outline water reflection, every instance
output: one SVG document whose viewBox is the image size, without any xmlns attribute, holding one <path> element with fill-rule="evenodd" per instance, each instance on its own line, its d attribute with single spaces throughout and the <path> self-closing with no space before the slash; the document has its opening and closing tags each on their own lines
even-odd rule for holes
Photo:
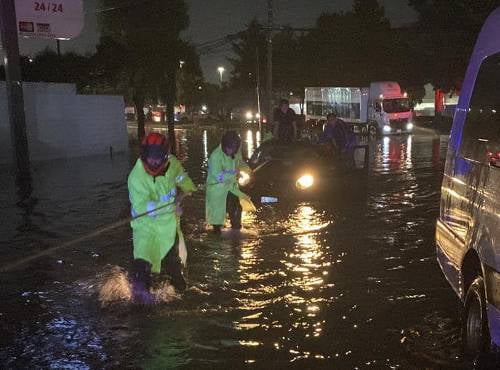
<svg viewBox="0 0 500 370">
<path fill-rule="evenodd" d="M 406 160 L 405 164 L 407 168 L 410 168 L 412 164 L 412 143 L 413 137 L 412 135 L 408 135 L 406 142 Z"/>
<path fill-rule="evenodd" d="M 254 148 L 253 134 L 252 130 L 248 130 L 246 134 L 247 153 L 247 158 L 249 158 L 252 156 Z"/>
<path fill-rule="evenodd" d="M 208 139 L 207 130 L 203 130 L 202 140 L 203 148 L 203 161 L 202 165 L 205 167 L 207 165 L 208 161 Z"/>
<path fill-rule="evenodd" d="M 25 273 L 8 275 L 2 282 L 3 300 L 0 304 L 1 327 L 7 339 L 0 339 L 0 362 L 9 357 L 13 366 L 62 366 L 61 358 L 67 358 L 70 365 L 83 368 L 129 367 L 236 367 L 249 363 L 262 367 L 284 367 L 297 360 L 306 368 L 324 365 L 341 368 L 370 367 L 419 368 L 455 365 L 457 322 L 446 318 L 455 315 L 455 298 L 442 277 L 434 260 L 433 224 L 439 205 L 439 191 L 445 142 L 416 136 L 394 136 L 370 143 L 373 172 L 355 181 L 363 182 L 363 193 L 353 189 L 344 199 L 302 203 L 294 201 L 259 208 L 258 213 L 244 214 L 242 235 L 219 238 L 209 236 L 203 227 L 204 211 L 202 190 L 186 201 L 184 220 L 189 244 L 188 279 L 193 288 L 180 300 L 147 312 L 131 309 L 120 312 L 96 310 L 93 294 L 80 294 L 76 288 L 82 280 L 90 291 L 98 274 L 111 264 L 128 268 L 131 258 L 130 229 L 126 227 L 31 266 Z M 31 223 L 18 234 L 15 227 L 23 220 L 17 209 L 7 205 L 3 236 L 9 245 L 4 254 L 9 257 L 40 247 L 41 232 L 54 231 L 53 240 L 64 239 L 61 232 L 75 235 L 115 220 L 129 207 L 125 181 L 134 157 L 121 163 L 95 159 L 65 164 L 51 163 L 35 177 L 34 186 L 39 203 L 34 209 Z M 221 131 L 201 130 L 178 132 L 183 164 L 198 184 L 203 184 L 208 153 L 220 142 Z M 250 156 L 260 142 L 260 133 L 245 130 L 241 133 L 245 155 Z M 19 291 L 44 292 L 44 298 L 21 297 Z M 13 192 L 7 189 L 1 198 L 7 201 Z M 62 290 L 61 280 L 70 288 Z"/>
</svg>

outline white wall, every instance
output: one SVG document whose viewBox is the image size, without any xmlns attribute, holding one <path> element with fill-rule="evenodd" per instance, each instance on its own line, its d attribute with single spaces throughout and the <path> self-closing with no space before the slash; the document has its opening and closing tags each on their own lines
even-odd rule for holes
<svg viewBox="0 0 500 370">
<path fill-rule="evenodd" d="M 425 90 L 425 94 L 422 100 L 422 103 L 418 104 L 414 107 L 414 111 L 417 116 L 435 116 L 435 92 L 434 88 L 432 84 L 429 83 L 424 86 Z M 454 113 L 455 108 L 458 103 L 459 96 L 454 93 L 450 95 L 450 93 L 446 93 L 444 96 L 444 100 L 445 110 L 442 114 L 452 117 Z"/>
<path fill-rule="evenodd" d="M 74 84 L 36 83 L 23 83 L 26 122 L 31 160 L 45 160 L 59 158 L 77 157 L 109 153 L 110 147 L 116 152 L 128 151 L 128 136 L 124 113 L 123 96 L 77 95 Z M 0 82 L 0 163 L 6 163 L 12 160 L 6 89 L 5 82 Z"/>
</svg>

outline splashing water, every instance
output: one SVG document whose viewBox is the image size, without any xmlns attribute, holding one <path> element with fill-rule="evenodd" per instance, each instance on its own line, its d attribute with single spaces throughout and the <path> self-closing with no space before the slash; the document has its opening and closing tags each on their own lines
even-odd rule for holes
<svg viewBox="0 0 500 370">
<path fill-rule="evenodd" d="M 123 269 L 117 266 L 114 266 L 105 273 L 103 275 L 103 282 L 99 289 L 98 299 L 102 307 L 107 307 L 115 303 L 122 302 L 131 302 L 133 297 L 132 295 L 132 291 L 127 272 Z"/>
<path fill-rule="evenodd" d="M 102 282 L 99 287 L 98 296 L 98 301 L 103 308 L 122 303 L 134 303 L 132 288 L 128 274 L 126 270 L 118 266 L 113 266 L 104 273 L 102 278 Z M 151 290 L 151 293 L 153 297 L 151 304 L 168 303 L 179 298 L 179 295 L 175 292 L 175 288 L 167 281 L 155 281 Z"/>
</svg>

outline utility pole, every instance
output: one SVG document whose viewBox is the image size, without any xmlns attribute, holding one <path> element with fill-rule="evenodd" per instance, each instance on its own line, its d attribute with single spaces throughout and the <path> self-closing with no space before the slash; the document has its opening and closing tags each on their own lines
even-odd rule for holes
<svg viewBox="0 0 500 370">
<path fill-rule="evenodd" d="M 8 108 L 13 151 L 13 157 L 16 168 L 17 179 L 23 183 L 30 182 L 30 168 L 29 153 L 25 120 L 24 105 L 21 72 L 19 60 L 19 51 L 17 25 L 14 0 L 0 0 L 0 22 L 1 36 L 3 47 L 5 54 L 5 66 Z"/>
<path fill-rule="evenodd" d="M 262 114 L 261 110 L 260 89 L 260 66 L 259 53 L 259 49 L 257 45 L 256 47 L 256 85 L 257 105 L 259 129 L 259 131 L 262 139 L 263 135 L 262 130 Z"/>
<path fill-rule="evenodd" d="M 267 42 L 267 100 L 267 126 L 272 132 L 272 127 L 273 119 L 272 115 L 273 111 L 272 94 L 272 41 L 273 17 L 273 0 L 268 0 L 268 19 Z"/>
</svg>

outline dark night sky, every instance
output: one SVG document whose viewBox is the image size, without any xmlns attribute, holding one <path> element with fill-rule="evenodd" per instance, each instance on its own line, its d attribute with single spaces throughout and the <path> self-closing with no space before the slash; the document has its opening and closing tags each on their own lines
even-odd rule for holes
<svg viewBox="0 0 500 370">
<path fill-rule="evenodd" d="M 194 43 L 201 43 L 222 37 L 229 33 L 234 33 L 244 29 L 251 19 L 255 17 L 264 23 L 267 18 L 267 0 L 186 0 L 190 8 L 190 26 L 185 36 Z M 279 25 L 288 25 L 298 27 L 308 27 L 314 25 L 316 19 L 322 12 L 329 11 L 349 10 L 352 6 L 352 0 L 274 0 L 275 23 Z M 95 13 L 98 0 L 84 0 L 85 8 L 85 26 L 81 35 L 74 40 L 62 42 L 62 51 L 92 52 L 99 38 Z M 394 25 L 399 25 L 415 21 L 417 15 L 407 4 L 408 0 L 378 0 L 386 8 L 386 14 Z M 228 68 L 230 64 L 226 61 L 224 52 L 203 56 L 201 61 L 206 79 L 213 82 L 218 80 L 217 66 L 222 65 Z M 33 54 L 48 46 L 55 48 L 55 41 L 29 40 L 21 40 L 21 54 Z"/>
</svg>

